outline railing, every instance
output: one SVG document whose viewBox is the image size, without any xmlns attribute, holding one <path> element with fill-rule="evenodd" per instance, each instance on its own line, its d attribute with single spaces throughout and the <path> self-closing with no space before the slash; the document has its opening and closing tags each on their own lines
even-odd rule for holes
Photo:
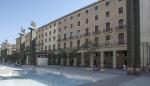
<svg viewBox="0 0 150 86">
<path fill-rule="evenodd" d="M 116 28 L 116 31 L 122 31 L 127 30 L 127 25 L 122 25 L 124 26 L 118 26 L 114 27 Z"/>
<path fill-rule="evenodd" d="M 103 31 L 104 33 L 108 33 L 113 31 L 113 28 L 112 27 L 108 29 L 104 29 Z"/>
<path fill-rule="evenodd" d="M 82 37 L 82 34 L 78 35 L 76 35 L 75 38 L 77 38 L 77 39 Z"/>
<path fill-rule="evenodd" d="M 99 31 L 95 31 L 91 34 L 93 34 L 93 36 L 98 35 L 102 34 L 101 33 L 100 29 Z"/>
<path fill-rule="evenodd" d="M 84 33 L 83 36 L 84 37 L 88 37 L 92 34 L 89 32 L 88 33 Z"/>
</svg>

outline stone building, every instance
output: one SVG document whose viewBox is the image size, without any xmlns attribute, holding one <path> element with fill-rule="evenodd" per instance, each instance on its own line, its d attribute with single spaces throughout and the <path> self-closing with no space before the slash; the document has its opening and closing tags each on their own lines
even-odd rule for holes
<svg viewBox="0 0 150 86">
<path fill-rule="evenodd" d="M 102 67 L 121 68 L 123 64 L 126 64 L 127 54 L 127 25 L 126 4 L 126 0 L 100 0 L 80 9 L 62 17 L 51 22 L 45 25 L 44 25 L 37 30 L 36 49 L 38 53 L 43 52 L 38 56 L 37 57 L 41 56 L 50 58 L 50 62 L 58 62 L 58 63 L 63 65 L 80 66 L 85 66 L 92 67 L 95 65 L 101 66 Z M 47 51 L 55 51 L 58 55 L 54 56 L 50 56 L 45 52 Z M 63 52 L 63 55 L 60 53 Z"/>
</svg>

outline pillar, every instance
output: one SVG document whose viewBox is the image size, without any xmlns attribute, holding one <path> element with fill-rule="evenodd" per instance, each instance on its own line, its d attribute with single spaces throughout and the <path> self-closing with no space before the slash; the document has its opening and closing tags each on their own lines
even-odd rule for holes
<svg viewBox="0 0 150 86">
<path fill-rule="evenodd" d="M 64 59 L 62 58 L 61 58 L 61 63 L 62 67 L 64 63 Z"/>
<path fill-rule="evenodd" d="M 77 66 L 77 59 L 78 58 L 74 57 L 74 66 Z"/>
<path fill-rule="evenodd" d="M 141 41 L 140 37 L 141 39 L 140 30 L 141 25 L 140 22 L 140 0 L 126 0 L 127 8 L 127 26 L 128 24 L 127 28 L 128 26 L 127 31 L 128 29 L 127 34 L 127 39 L 128 37 L 127 42 L 128 42 L 127 45 L 128 45 L 127 48 L 128 52 L 126 53 L 128 53 L 127 62 L 128 62 L 127 67 L 127 74 L 132 75 L 139 75 L 141 74 L 140 59 L 140 39 Z"/>
<path fill-rule="evenodd" d="M 115 70 L 117 63 L 117 58 L 116 51 L 113 51 L 113 67 Z"/>
<path fill-rule="evenodd" d="M 81 53 L 81 66 L 85 66 L 85 64 L 84 53 Z"/>
<path fill-rule="evenodd" d="M 67 66 L 71 65 L 70 64 L 69 54 L 67 54 Z"/>
<path fill-rule="evenodd" d="M 93 54 L 92 52 L 90 55 L 90 67 L 94 67 L 94 62 L 93 57 L 94 59 Z"/>
<path fill-rule="evenodd" d="M 101 68 L 104 68 L 104 51 L 101 51 L 101 58 L 100 56 L 101 62 Z"/>
</svg>

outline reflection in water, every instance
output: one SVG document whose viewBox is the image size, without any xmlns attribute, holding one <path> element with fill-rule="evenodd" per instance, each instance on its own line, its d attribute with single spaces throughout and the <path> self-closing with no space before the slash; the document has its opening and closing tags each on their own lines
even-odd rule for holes
<svg viewBox="0 0 150 86">
<path fill-rule="evenodd" d="M 66 74 L 62 72 L 50 71 L 38 70 L 34 68 L 30 70 L 28 70 L 18 71 L 18 70 L 13 73 L 17 75 L 17 74 L 20 76 L 16 76 L 8 77 L 2 80 L 0 80 L 0 86 L 76 86 L 87 82 L 91 82 L 91 80 L 89 80 L 78 78 L 69 78 L 65 76 Z"/>
</svg>

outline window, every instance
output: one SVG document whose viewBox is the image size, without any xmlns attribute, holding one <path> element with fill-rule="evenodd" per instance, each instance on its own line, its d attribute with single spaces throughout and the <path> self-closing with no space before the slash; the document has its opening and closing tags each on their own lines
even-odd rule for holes
<svg viewBox="0 0 150 86">
<path fill-rule="evenodd" d="M 73 28 L 73 24 L 71 24 L 70 27 Z"/>
<path fill-rule="evenodd" d="M 47 50 L 47 46 L 45 46 L 45 52 Z"/>
<path fill-rule="evenodd" d="M 99 42 L 98 41 L 98 37 L 95 37 L 95 43 L 98 44 Z"/>
<path fill-rule="evenodd" d="M 70 18 L 72 21 L 73 17 L 73 16 L 71 16 Z"/>
<path fill-rule="evenodd" d="M 66 19 L 63 20 L 66 21 Z"/>
<path fill-rule="evenodd" d="M 51 28 L 51 24 L 49 27 Z"/>
<path fill-rule="evenodd" d="M 55 35 L 53 38 L 54 42 L 55 40 Z"/>
<path fill-rule="evenodd" d="M 87 13 L 85 14 L 88 14 L 88 10 L 84 11 Z"/>
<path fill-rule="evenodd" d="M 125 20 L 121 19 L 118 21 L 119 25 L 119 29 L 123 29 L 124 21 Z"/>
<path fill-rule="evenodd" d="M 99 20 L 98 19 L 98 15 L 95 16 L 95 21 Z"/>
<path fill-rule="evenodd" d="M 95 28 L 95 34 L 98 34 L 98 25 L 96 25 Z"/>
<path fill-rule="evenodd" d="M 74 37 L 73 36 L 73 32 L 70 32 L 70 38 Z"/>
<path fill-rule="evenodd" d="M 78 26 L 80 26 L 80 21 L 78 21 Z"/>
<path fill-rule="evenodd" d="M 66 34 L 64 34 L 64 40 L 68 39 L 66 38 Z"/>
<path fill-rule="evenodd" d="M 43 45 L 43 41 L 42 39 L 42 43 Z"/>
<path fill-rule="evenodd" d="M 77 40 L 77 48 L 81 47 L 80 46 L 80 40 Z"/>
<path fill-rule="evenodd" d="M 55 50 L 55 44 L 53 44 L 53 50 Z"/>
<path fill-rule="evenodd" d="M 64 31 L 67 27 L 68 26 L 64 26 Z"/>
<path fill-rule="evenodd" d="M 95 6 L 95 10 L 98 10 L 98 6 Z"/>
<path fill-rule="evenodd" d="M 107 6 L 109 6 L 110 2 L 111 1 L 108 1 L 104 4 Z"/>
<path fill-rule="evenodd" d="M 59 24 L 61 24 L 61 21 L 59 21 Z"/>
<path fill-rule="evenodd" d="M 59 41 L 60 39 L 60 34 L 59 36 Z"/>
<path fill-rule="evenodd" d="M 45 43 L 47 43 L 47 39 L 45 39 Z"/>
<path fill-rule="evenodd" d="M 49 43 L 51 40 L 51 38 L 49 38 Z"/>
<path fill-rule="evenodd" d="M 89 21 L 88 18 L 86 18 L 86 25 Z"/>
<path fill-rule="evenodd" d="M 45 36 L 47 36 L 47 33 L 45 33 Z"/>
<path fill-rule="evenodd" d="M 64 43 L 64 50 L 66 47 L 66 43 Z"/>
<path fill-rule="evenodd" d="M 56 26 L 56 23 L 54 23 L 54 26 Z"/>
<path fill-rule="evenodd" d="M 73 42 L 71 40 L 70 44 L 70 48 L 74 47 L 73 46 Z"/>
<path fill-rule="evenodd" d="M 54 35 L 56 32 L 56 30 L 54 30 Z"/>
<path fill-rule="evenodd" d="M 110 35 L 107 35 L 106 38 L 105 42 L 106 44 L 107 47 L 110 43 Z"/>
<path fill-rule="evenodd" d="M 110 22 L 109 22 L 107 23 L 106 24 L 106 32 L 110 31 Z"/>
<path fill-rule="evenodd" d="M 110 16 L 110 12 L 108 10 L 106 13 L 106 18 L 109 18 Z"/>
<path fill-rule="evenodd" d="M 123 7 L 119 7 L 121 8 L 118 8 L 118 14 L 122 14 L 123 12 Z"/>
<path fill-rule="evenodd" d="M 119 33 L 118 36 L 118 41 L 119 39 L 118 43 L 119 45 L 123 45 L 124 43 L 124 33 Z"/>
<path fill-rule="evenodd" d="M 49 35 L 51 35 L 51 31 L 49 31 Z"/>
</svg>

